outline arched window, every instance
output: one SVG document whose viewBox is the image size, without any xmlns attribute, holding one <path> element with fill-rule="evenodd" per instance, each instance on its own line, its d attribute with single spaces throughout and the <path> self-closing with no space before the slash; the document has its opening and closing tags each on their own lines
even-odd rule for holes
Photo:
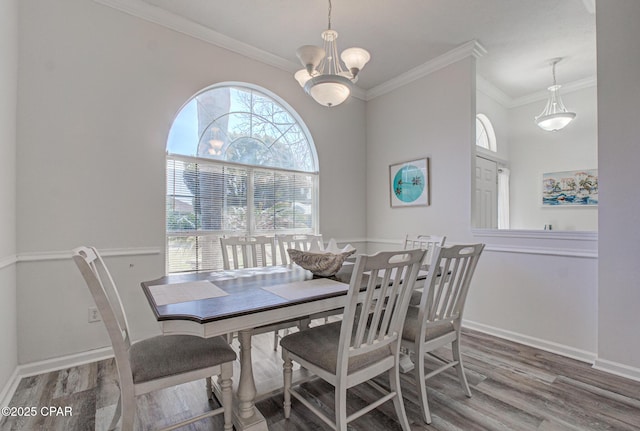
<svg viewBox="0 0 640 431">
<path fill-rule="evenodd" d="M 286 103 L 267 91 L 247 84 L 227 83 L 207 88 L 190 99 L 181 109 L 171 127 L 167 144 L 167 272 L 210 270 L 222 268 L 219 238 L 225 235 L 245 235 L 287 233 L 317 233 L 318 175 L 317 157 L 314 144 L 306 127 L 298 116 Z"/>
<path fill-rule="evenodd" d="M 483 114 L 477 114 L 476 119 L 476 145 L 482 148 L 495 152 L 497 151 L 496 136 L 491 122 L 487 116 Z"/>
</svg>

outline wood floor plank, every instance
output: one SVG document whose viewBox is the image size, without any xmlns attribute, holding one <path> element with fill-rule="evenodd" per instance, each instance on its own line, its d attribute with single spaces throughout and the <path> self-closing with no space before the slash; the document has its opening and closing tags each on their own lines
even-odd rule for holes
<svg viewBox="0 0 640 431">
<path fill-rule="evenodd" d="M 466 372 L 473 396 L 469 399 L 463 393 L 454 370 L 448 370 L 428 380 L 427 389 L 433 422 L 428 426 L 422 420 L 413 373 L 400 375 L 405 407 L 412 431 L 640 431 L 640 383 L 593 369 L 589 364 L 477 332 L 464 330 L 462 349 Z M 9 406 L 57 406 L 73 408 L 73 417 L 59 417 L 38 415 L 30 417 L 4 417 L 0 423 L 0 431 L 104 431 L 110 423 L 120 393 L 114 359 L 94 363 L 22 379 Z M 203 381 L 178 386 L 139 397 L 137 401 L 139 416 L 137 431 L 150 430 L 216 407 L 217 403 L 209 404 Z M 271 431 L 323 431 L 329 429 L 323 422 L 294 399 L 290 420 L 283 417 L 281 391 L 260 400 L 257 405 L 264 415 Z M 279 351 L 273 352 L 273 332 L 254 336 L 253 353 L 258 387 L 282 385 L 282 362 Z M 389 402 L 349 424 L 350 431 L 397 431 L 401 429 L 395 418 L 393 404 Z M 314 403 L 329 415 L 333 414 L 334 393 L 331 386 L 317 378 L 303 383 L 298 390 L 314 398 Z M 374 391 L 367 385 L 361 385 L 350 391 L 348 400 L 351 408 L 362 406 L 374 399 Z M 222 418 L 218 416 L 183 427 L 181 431 L 209 431 L 222 429 Z M 389 386 L 385 376 L 377 379 L 382 386 Z M 236 365 L 235 371 L 236 381 L 240 370 Z M 451 356 L 446 349 L 438 353 Z"/>
</svg>

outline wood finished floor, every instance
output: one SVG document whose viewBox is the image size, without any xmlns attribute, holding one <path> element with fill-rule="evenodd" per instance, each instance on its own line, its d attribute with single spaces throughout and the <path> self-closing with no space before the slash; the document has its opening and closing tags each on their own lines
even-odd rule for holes
<svg viewBox="0 0 640 431">
<path fill-rule="evenodd" d="M 535 430 L 539 431 L 640 430 L 640 383 L 594 370 L 587 364 L 473 331 L 464 331 L 463 350 L 467 374 L 474 397 L 465 398 L 452 369 L 429 380 L 428 391 L 433 419 L 432 425 L 425 425 L 421 419 L 412 372 L 402 377 L 405 404 L 412 430 L 445 431 L 473 431 L 490 430 L 519 431 Z M 0 430 L 25 431 L 64 431 L 105 430 L 111 419 L 118 396 L 117 375 L 113 359 L 22 379 L 10 405 L 18 407 L 69 406 L 73 408 L 73 417 L 42 417 L 2 418 Z M 150 430 L 211 408 L 205 395 L 204 380 L 138 397 L 138 412 L 142 412 L 137 430 Z M 330 429 L 294 399 L 291 419 L 283 419 L 281 393 L 259 401 L 257 405 L 265 416 L 271 431 L 324 430 Z M 257 381 L 281 381 L 281 354 L 272 350 L 273 334 L 254 336 L 254 361 Z M 396 420 L 393 407 L 390 402 L 349 424 L 352 431 L 395 431 L 401 429 Z M 331 412 L 333 403 L 332 387 L 317 379 L 302 384 L 302 390 L 315 397 L 317 404 Z M 348 405 L 359 406 L 371 399 L 372 389 L 364 385 L 351 391 Z M 214 417 L 180 429 L 185 430 L 221 430 L 221 417 Z"/>
</svg>

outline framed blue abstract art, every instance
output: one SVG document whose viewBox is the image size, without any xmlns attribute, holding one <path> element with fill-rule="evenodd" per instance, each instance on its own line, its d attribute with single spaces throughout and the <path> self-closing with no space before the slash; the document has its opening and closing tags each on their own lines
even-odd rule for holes
<svg viewBox="0 0 640 431">
<path fill-rule="evenodd" d="M 553 207 L 580 206 L 598 206 L 598 176 L 597 169 L 544 173 L 542 179 L 542 205 Z"/>
<path fill-rule="evenodd" d="M 426 206 L 430 204 L 429 187 L 429 158 L 424 158 L 411 161 L 390 165 L 390 203 L 392 208 L 398 207 L 417 206 Z"/>
</svg>

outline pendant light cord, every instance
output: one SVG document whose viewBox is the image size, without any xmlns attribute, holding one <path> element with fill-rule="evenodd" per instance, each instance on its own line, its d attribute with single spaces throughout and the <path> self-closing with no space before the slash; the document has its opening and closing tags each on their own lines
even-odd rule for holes
<svg viewBox="0 0 640 431">
<path fill-rule="evenodd" d="M 328 28 L 330 31 L 331 27 L 331 15 L 332 7 L 331 0 L 328 0 Z"/>
</svg>

